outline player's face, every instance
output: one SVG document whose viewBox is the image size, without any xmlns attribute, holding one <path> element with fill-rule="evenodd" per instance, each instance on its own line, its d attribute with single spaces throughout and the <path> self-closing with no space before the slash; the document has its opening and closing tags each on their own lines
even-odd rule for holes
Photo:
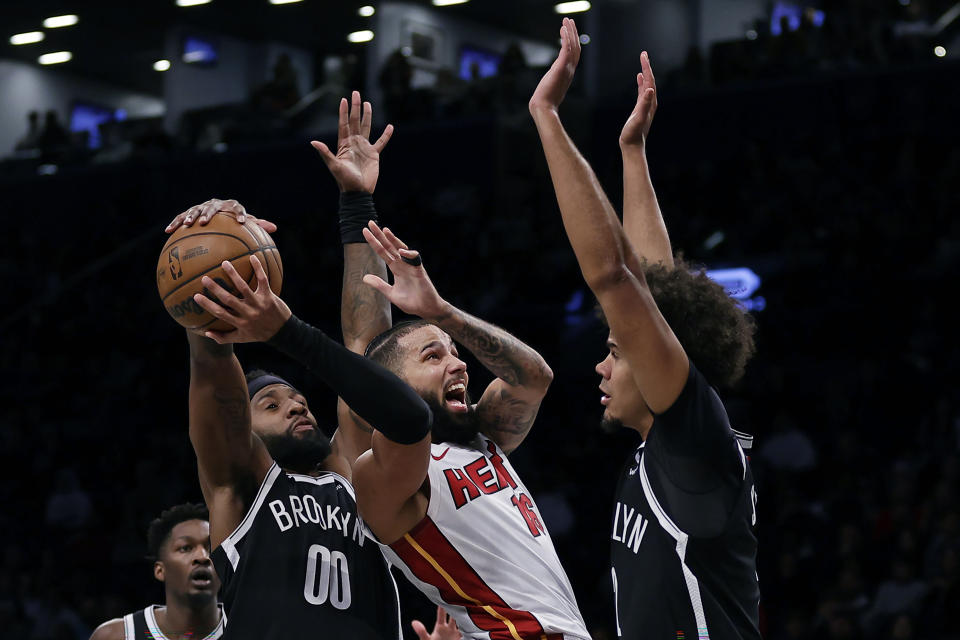
<svg viewBox="0 0 960 640">
<path fill-rule="evenodd" d="M 273 384 L 265 387 L 256 393 L 251 402 L 251 418 L 254 432 L 262 436 L 288 436 L 301 439 L 315 437 L 311 434 L 319 432 L 316 419 L 310 411 L 305 397 L 295 389 L 283 384 Z"/>
<path fill-rule="evenodd" d="M 434 414 L 433 437 L 435 442 L 445 441 L 463 443 L 469 442 L 477 433 L 474 409 L 467 390 L 469 380 L 465 363 L 459 359 L 457 349 L 450 336 L 440 329 L 432 325 L 419 328 L 400 338 L 398 344 L 404 355 L 400 375 L 430 406 Z"/>
<path fill-rule="evenodd" d="M 296 389 L 284 384 L 273 384 L 265 387 L 256 393 L 251 401 L 252 430 L 261 438 L 271 456 L 283 468 L 299 473 L 309 473 L 325 460 L 331 451 L 330 439 L 317 427 L 317 421 L 309 410 L 306 399 Z"/>
<path fill-rule="evenodd" d="M 168 594 L 199 600 L 216 598 L 220 583 L 210 560 L 210 546 L 209 523 L 203 520 L 188 520 L 175 525 L 160 551 L 160 556 L 155 565 L 155 577 L 164 583 Z"/>
<path fill-rule="evenodd" d="M 621 356 L 615 337 L 611 332 L 607 341 L 609 352 L 606 358 L 594 367 L 601 378 L 599 387 L 602 394 L 600 401 L 604 408 L 602 423 L 605 428 L 619 424 L 636 429 L 641 429 L 651 416 L 650 412 L 636 384 L 626 359 Z"/>
</svg>

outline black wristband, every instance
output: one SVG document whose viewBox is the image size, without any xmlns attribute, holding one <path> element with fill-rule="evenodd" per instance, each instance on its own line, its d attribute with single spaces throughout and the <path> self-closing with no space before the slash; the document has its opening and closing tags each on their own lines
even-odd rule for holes
<svg viewBox="0 0 960 640">
<path fill-rule="evenodd" d="M 340 193 L 338 212 L 342 244 L 365 242 L 361 230 L 366 227 L 369 221 L 378 221 L 372 194 L 361 191 Z"/>
<path fill-rule="evenodd" d="M 341 344 L 331 339 L 320 330 L 292 316 L 267 343 L 303 364 L 322 378 L 347 404 L 354 412 L 389 439 L 400 444 L 412 444 L 420 441 L 429 434 L 432 423 L 432 412 L 422 398 L 408 385 L 390 371 L 371 360 L 350 351 Z"/>
</svg>

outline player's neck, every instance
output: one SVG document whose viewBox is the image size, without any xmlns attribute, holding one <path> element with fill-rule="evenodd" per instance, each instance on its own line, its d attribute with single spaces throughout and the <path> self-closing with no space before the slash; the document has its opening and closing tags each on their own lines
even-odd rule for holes
<svg viewBox="0 0 960 640">
<path fill-rule="evenodd" d="M 210 634 L 218 626 L 220 619 L 220 611 L 215 598 L 211 598 L 209 603 L 198 609 L 179 604 L 168 596 L 166 607 L 155 610 L 155 616 L 157 623 L 164 635 L 173 640 L 187 639 L 196 640 Z"/>
</svg>

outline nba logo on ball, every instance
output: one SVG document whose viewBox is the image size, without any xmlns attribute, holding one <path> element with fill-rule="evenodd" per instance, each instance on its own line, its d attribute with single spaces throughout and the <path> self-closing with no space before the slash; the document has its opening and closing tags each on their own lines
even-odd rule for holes
<svg viewBox="0 0 960 640">
<path fill-rule="evenodd" d="M 168 258 L 170 275 L 173 280 L 176 280 L 182 276 L 182 266 L 179 257 L 179 247 L 174 247 L 169 251 Z"/>
<path fill-rule="evenodd" d="M 203 287 L 202 278 L 206 275 L 229 291 L 234 292 L 235 288 L 222 268 L 223 261 L 229 261 L 244 281 L 254 289 L 258 285 L 249 257 L 254 254 L 263 266 L 272 292 L 280 294 L 283 272 L 279 253 L 270 235 L 251 220 L 239 224 L 235 216 L 226 212 L 219 212 L 205 225 L 182 226 L 171 234 L 160 253 L 156 269 L 158 291 L 163 305 L 170 316 L 186 329 L 200 333 L 206 330 L 231 331 L 233 327 L 209 314 L 192 297 L 200 292 L 209 298 L 214 297 Z"/>
</svg>

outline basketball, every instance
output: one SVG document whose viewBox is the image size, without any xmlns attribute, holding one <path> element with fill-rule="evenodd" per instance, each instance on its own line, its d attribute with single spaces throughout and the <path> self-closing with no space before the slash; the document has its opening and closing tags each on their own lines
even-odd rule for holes
<svg viewBox="0 0 960 640">
<path fill-rule="evenodd" d="M 217 212 L 206 225 L 181 226 L 172 233 L 161 251 L 156 272 L 157 287 L 164 307 L 173 319 L 188 330 L 199 332 L 207 330 L 220 331 L 232 331 L 234 327 L 214 317 L 197 304 L 193 298 L 197 292 L 217 301 L 206 289 L 200 280 L 205 274 L 232 293 L 236 294 L 234 286 L 220 264 L 228 260 L 250 287 L 256 289 L 256 277 L 249 259 L 249 255 L 256 255 L 266 272 L 272 291 L 276 294 L 280 293 L 283 275 L 282 262 L 277 248 L 269 234 L 249 219 L 242 226 L 231 213 Z"/>
</svg>

